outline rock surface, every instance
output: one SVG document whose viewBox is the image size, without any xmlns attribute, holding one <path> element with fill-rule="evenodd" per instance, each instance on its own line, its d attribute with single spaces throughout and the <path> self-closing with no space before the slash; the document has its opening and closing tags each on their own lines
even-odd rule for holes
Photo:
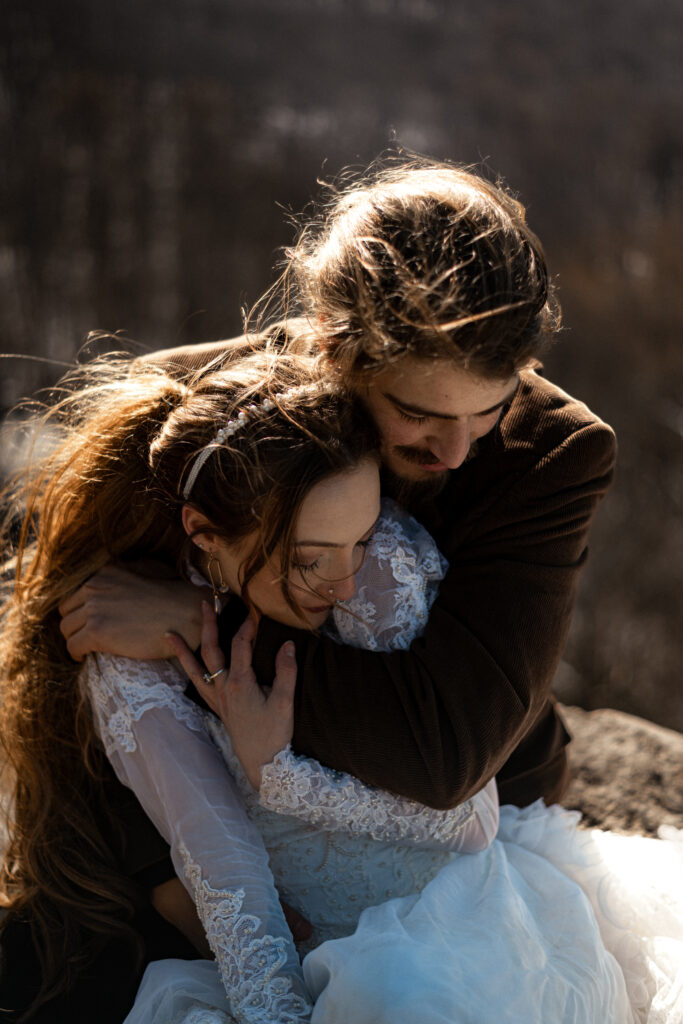
<svg viewBox="0 0 683 1024">
<path fill-rule="evenodd" d="M 683 735 L 628 714 L 610 709 L 585 711 L 580 708 L 561 705 L 560 710 L 573 738 L 568 750 L 573 779 L 562 805 L 580 810 L 585 824 L 624 833 L 655 835 L 660 823 L 683 828 Z"/>
</svg>

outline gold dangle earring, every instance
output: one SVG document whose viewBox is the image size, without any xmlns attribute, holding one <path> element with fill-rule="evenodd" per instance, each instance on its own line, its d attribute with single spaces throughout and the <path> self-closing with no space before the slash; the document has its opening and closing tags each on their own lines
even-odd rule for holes
<svg viewBox="0 0 683 1024">
<path fill-rule="evenodd" d="M 210 552 L 209 560 L 207 568 L 207 571 L 212 588 L 213 603 L 216 616 L 221 612 L 221 606 L 220 593 L 225 591 L 227 588 L 222 574 L 222 570 L 220 562 L 214 552 Z M 214 566 L 217 566 L 218 583 L 216 580 L 214 574 Z"/>
</svg>

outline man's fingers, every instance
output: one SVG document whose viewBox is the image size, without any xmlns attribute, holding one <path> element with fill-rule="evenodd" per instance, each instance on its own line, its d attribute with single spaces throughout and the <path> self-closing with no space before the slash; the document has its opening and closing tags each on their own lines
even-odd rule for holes
<svg viewBox="0 0 683 1024">
<path fill-rule="evenodd" d="M 87 633 L 85 629 L 81 629 L 68 634 L 66 646 L 70 657 L 75 661 L 79 662 L 83 660 L 86 655 L 93 650 L 87 639 Z"/>
<path fill-rule="evenodd" d="M 62 616 L 59 626 L 62 635 L 69 641 L 72 636 L 84 627 L 87 621 L 87 613 L 83 605 L 79 605 L 68 611 L 62 611 L 62 606 L 60 606 L 60 613 Z"/>
<path fill-rule="evenodd" d="M 58 608 L 60 614 L 63 618 L 84 605 L 86 598 L 83 587 L 81 587 L 71 594 L 60 603 Z"/>
<path fill-rule="evenodd" d="M 118 583 L 123 583 L 132 576 L 126 571 L 112 565 L 106 565 L 71 594 L 64 599 L 58 607 L 60 615 L 64 616 L 83 606 L 91 599 L 94 592 L 100 592 L 113 586 Z"/>
</svg>

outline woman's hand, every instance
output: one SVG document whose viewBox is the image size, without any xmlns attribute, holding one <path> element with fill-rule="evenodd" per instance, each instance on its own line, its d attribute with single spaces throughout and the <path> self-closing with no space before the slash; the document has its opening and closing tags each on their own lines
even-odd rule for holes
<svg viewBox="0 0 683 1024">
<path fill-rule="evenodd" d="M 181 637 L 171 634 L 167 637 L 169 645 L 201 695 L 223 723 L 230 737 L 234 752 L 251 784 L 257 791 L 260 787 L 262 767 L 270 762 L 290 742 L 293 732 L 293 701 L 296 682 L 295 644 L 287 642 L 279 650 L 275 661 L 276 673 L 271 692 L 267 695 L 258 684 L 251 663 L 256 624 L 249 616 L 232 639 L 230 668 L 225 668 L 225 658 L 219 646 L 216 616 L 208 603 L 204 601 L 201 654 L 205 667 L 200 665 Z M 215 676 L 210 682 L 206 681 L 205 674 Z"/>
<path fill-rule="evenodd" d="M 62 617 L 60 628 L 67 642 L 67 649 L 74 660 L 80 661 L 89 653 L 102 652 L 140 659 L 169 658 L 173 653 L 165 636 L 170 628 L 183 636 L 191 646 L 199 646 L 201 631 L 201 602 L 207 591 L 175 578 L 150 578 L 115 565 L 107 565 L 60 604 L 59 611 Z"/>
</svg>

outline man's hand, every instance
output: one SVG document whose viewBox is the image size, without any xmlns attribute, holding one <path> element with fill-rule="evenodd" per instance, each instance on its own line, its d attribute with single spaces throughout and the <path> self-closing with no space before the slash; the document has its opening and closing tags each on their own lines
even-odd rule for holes
<svg viewBox="0 0 683 1024">
<path fill-rule="evenodd" d="M 152 890 L 151 901 L 153 906 L 162 917 L 186 936 L 202 958 L 213 959 L 213 954 L 207 940 L 203 926 L 198 916 L 194 902 L 185 888 L 178 878 L 175 877 L 159 885 Z"/>
<path fill-rule="evenodd" d="M 260 789 L 262 767 L 272 761 L 276 754 L 286 747 L 292 738 L 294 721 L 293 704 L 297 668 L 293 643 L 287 642 L 279 649 L 275 662 L 276 674 L 271 691 L 267 695 L 259 686 L 251 665 L 252 647 L 256 632 L 256 624 L 250 615 L 233 637 L 229 670 L 219 645 L 216 617 L 208 602 L 204 602 L 201 653 L 203 667 L 180 637 L 169 636 L 168 641 L 179 661 L 203 698 L 222 721 L 230 737 L 233 749 L 254 789 Z M 209 683 L 205 678 L 205 673 L 214 677 Z"/>
<path fill-rule="evenodd" d="M 78 662 L 89 653 L 102 652 L 139 659 L 169 658 L 174 654 L 165 636 L 170 629 L 181 635 L 193 648 L 199 645 L 201 634 L 201 602 L 207 591 L 175 578 L 150 578 L 120 567 L 107 565 L 58 606 L 62 618 L 60 629 L 66 640 L 69 653 Z"/>
<path fill-rule="evenodd" d="M 197 913 L 195 905 L 185 888 L 178 878 L 174 878 L 152 889 L 152 903 L 156 910 L 170 923 L 180 930 L 193 945 L 201 956 L 206 959 L 213 959 L 213 954 L 206 938 L 206 934 Z M 296 943 L 305 941 L 312 935 L 313 927 L 297 910 L 280 900 L 285 918 Z"/>
</svg>

